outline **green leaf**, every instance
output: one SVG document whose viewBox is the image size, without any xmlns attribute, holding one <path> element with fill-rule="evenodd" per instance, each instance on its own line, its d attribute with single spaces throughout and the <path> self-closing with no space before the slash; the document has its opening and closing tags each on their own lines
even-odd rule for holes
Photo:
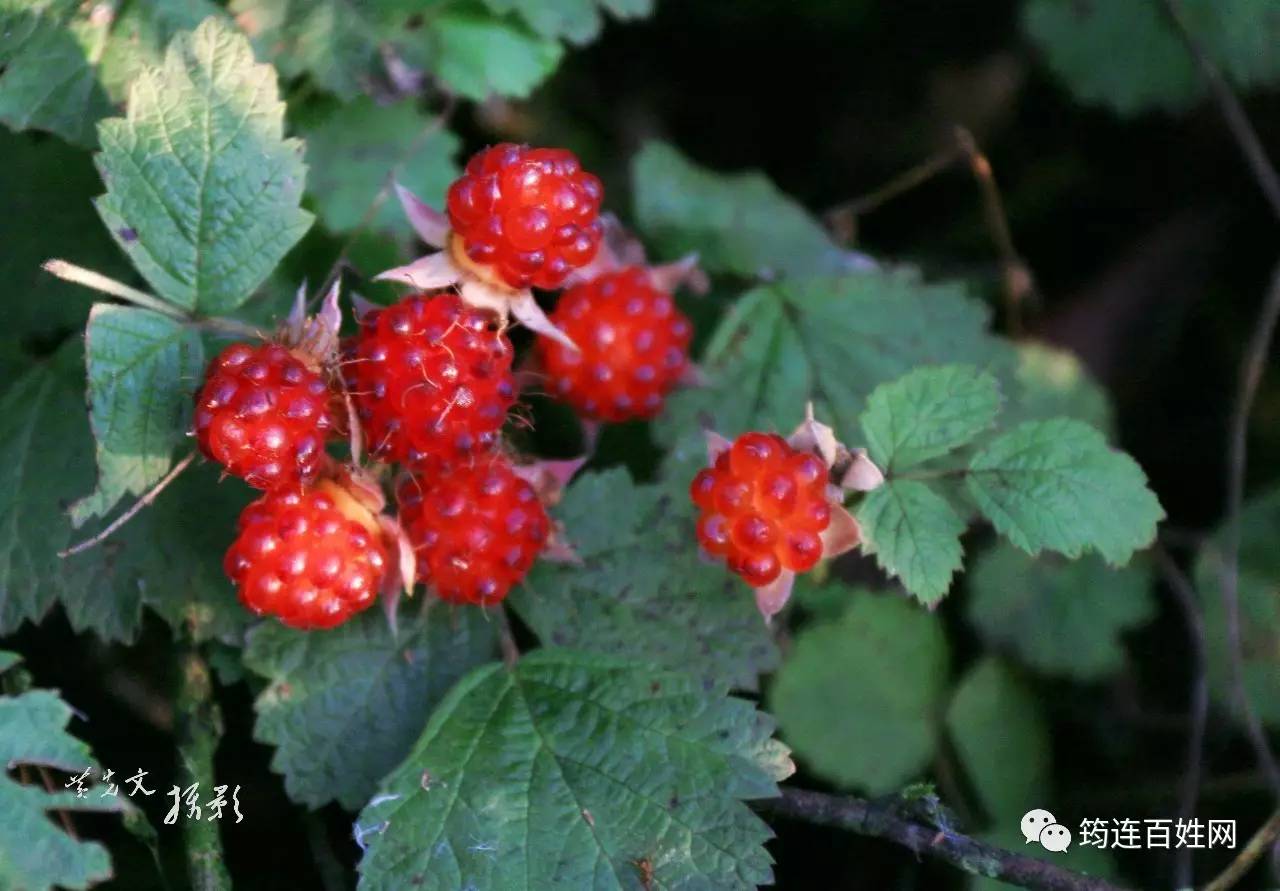
<svg viewBox="0 0 1280 891">
<path fill-rule="evenodd" d="M 0 635 L 11 633 L 25 621 L 39 621 L 57 601 L 63 605 L 74 630 L 91 629 L 107 640 L 131 640 L 137 633 L 144 601 L 153 606 L 173 624 L 186 626 L 197 638 L 234 634 L 247 619 L 221 569 L 221 555 L 234 537 L 235 517 L 248 500 L 247 489 L 236 480 L 216 486 L 217 471 L 211 466 L 189 470 L 154 503 L 99 546 L 64 560 L 56 554 L 72 542 L 72 526 L 62 507 L 91 485 L 89 437 L 78 370 L 80 350 L 67 348 L 52 361 L 37 363 L 0 398 Z M 91 524 L 77 533 L 86 538 L 98 531 L 98 524 Z"/>
<path fill-rule="evenodd" d="M 534 35 L 511 22 L 468 13 L 451 11 L 433 18 L 426 36 L 431 70 L 442 83 L 464 98 L 481 101 L 493 95 L 525 98 L 555 70 L 563 55 L 563 47 L 559 42 Z"/>
<path fill-rule="evenodd" d="M 99 303 L 91 310 L 86 339 L 91 427 L 95 437 L 99 475 L 96 490 L 70 507 L 73 524 L 78 526 L 90 517 L 107 513 L 126 494 L 143 495 L 170 470 L 174 447 L 185 438 L 191 406 L 191 389 L 203 367 L 203 348 L 198 334 L 193 328 L 151 310 Z"/>
<path fill-rule="evenodd" d="M 131 88 L 127 118 L 112 118 L 99 125 L 102 152 L 97 159 L 108 189 L 96 206 L 115 239 L 160 296 L 188 310 L 214 314 L 233 310 L 245 301 L 309 227 L 312 217 L 299 207 L 305 176 L 299 140 L 283 138 L 283 103 L 279 101 L 274 70 L 254 62 L 248 41 L 217 18 L 206 20 L 195 32 L 174 38 L 162 66 L 143 70 Z"/>
<path fill-rule="evenodd" d="M 934 605 L 948 592 L 953 574 L 961 568 L 963 552 L 959 537 L 965 530 L 965 524 L 947 501 L 922 482 L 911 480 L 891 480 L 868 494 L 858 508 L 857 517 L 862 529 L 864 552 L 875 555 L 878 565 L 890 575 L 898 577 L 907 591 L 927 605 Z"/>
<path fill-rule="evenodd" d="M 1120 634 L 1151 621 L 1155 613 L 1149 566 L 1139 560 L 1122 569 L 1112 569 L 1094 554 L 1069 562 L 1050 554 L 1034 558 L 1006 544 L 1000 544 L 977 559 L 970 574 L 971 593 L 967 605 L 967 618 L 990 643 L 1011 650 L 1022 662 L 1042 672 L 1085 680 L 1098 680 L 1121 669 L 1125 656 Z"/>
<path fill-rule="evenodd" d="M 684 492 L 674 496 L 653 486 L 636 486 L 623 468 L 580 477 L 567 490 L 555 513 L 565 526 L 565 537 L 581 557 L 582 565 L 539 562 L 521 590 L 514 592 L 510 601 L 544 643 L 647 659 L 695 674 L 710 683 L 725 683 L 736 689 L 756 690 L 759 675 L 777 667 L 778 651 L 757 611 L 751 591 L 721 565 L 709 565 L 697 555 L 692 506 Z"/>
<path fill-rule="evenodd" d="M 654 432 L 668 446 L 688 431 L 701 429 L 706 422 L 723 435 L 734 436 L 751 429 L 791 430 L 802 419 L 805 402 L 814 401 L 818 419 L 832 425 L 844 442 L 859 442 L 858 419 L 872 390 L 925 364 L 966 363 L 991 372 L 1012 365 L 1012 351 L 987 332 L 988 309 L 967 296 L 962 284 L 926 285 L 905 274 L 877 272 L 839 278 L 798 280 L 752 290 L 739 299 L 719 325 L 701 360 L 710 385 L 675 393 Z"/>
<path fill-rule="evenodd" d="M 1027 810 L 1045 807 L 1050 800 L 1050 734 L 1041 716 L 1036 696 L 1009 669 L 997 660 L 987 657 L 968 671 L 955 690 L 946 714 L 946 726 L 961 763 L 986 812 L 996 823 L 1017 822 Z"/>
<path fill-rule="evenodd" d="M 1280 488 L 1273 486 L 1246 502 L 1240 518 L 1241 534 L 1237 591 L 1244 688 L 1257 715 L 1272 728 L 1280 728 L 1280 690 L 1275 682 L 1280 670 L 1280 558 L 1275 545 L 1280 538 Z M 1234 711 L 1238 711 L 1232 691 L 1234 685 L 1230 657 L 1230 640 L 1225 609 L 1222 601 L 1223 531 L 1218 531 L 1203 547 L 1197 559 L 1194 576 L 1204 617 L 1210 687 L 1215 700 Z"/>
<path fill-rule="evenodd" d="M 20 654 L 8 651 L 0 651 L 0 674 L 19 664 L 23 661 Z"/>
<path fill-rule="evenodd" d="M 937 617 L 898 598 L 860 591 L 851 593 L 851 604 L 839 621 L 815 624 L 797 635 L 791 653 L 776 677 L 768 699 L 785 739 L 803 763 L 824 779 L 877 794 L 891 792 L 923 771 L 936 751 L 938 713 L 945 693 L 948 661 L 947 643 Z"/>
<path fill-rule="evenodd" d="M 1058 417 L 1076 418 L 1109 434 L 1113 428 L 1112 408 L 1107 394 L 1072 353 L 1045 344 L 1025 342 L 1017 345 L 1017 366 L 1014 372 L 1012 394 L 1000 417 L 1000 425 L 1006 429 L 1027 420 L 1046 420 Z"/>
<path fill-rule="evenodd" d="M 771 720 L 746 703 L 682 674 L 620 659 L 544 649 L 525 656 L 510 670 L 498 664 L 479 669 L 460 682 L 436 710 L 410 756 L 384 783 L 382 792 L 357 818 L 357 836 L 368 845 L 360 865 L 360 889 L 402 889 L 411 885 L 497 891 L 541 891 L 548 888 L 640 888 L 639 862 L 653 866 L 653 887 L 752 888 L 772 881 L 770 858 L 763 845 L 772 833 L 742 801 L 777 796 L 775 781 L 790 772 L 785 750 L 770 739 Z"/>
<path fill-rule="evenodd" d="M 33 138 L 0 129 L 0 228 L 0 279 L 6 283 L 0 295 L 0 311 L 4 319 L 6 339 L 56 343 L 68 330 L 83 328 L 94 292 L 81 286 L 65 282 L 45 272 L 40 265 L 54 254 L 119 279 L 127 279 L 133 273 L 101 226 L 90 199 L 101 187 L 88 155 L 57 140 Z"/>
<path fill-rule="evenodd" d="M 225 15 L 220 8 L 208 0 L 130 0 L 119 5 L 103 50 L 98 68 L 99 79 L 114 103 L 126 100 L 131 83 L 147 68 L 159 65 L 162 61 L 165 48 L 179 32 L 193 30 L 208 17 Z"/>
<path fill-rule="evenodd" d="M 1024 10 L 1024 28 L 1045 53 L 1047 64 L 1079 100 L 1092 104 L 1103 104 L 1122 114 L 1133 114 L 1153 108 L 1177 110 L 1191 106 L 1204 92 L 1204 83 L 1191 56 L 1160 4 L 1141 0 L 1111 0 L 1105 3 L 1082 3 L 1071 0 L 1030 0 Z M 1239 87 L 1273 84 L 1280 80 L 1280 25 L 1272 5 L 1251 0 L 1183 0 L 1182 5 L 1189 28 L 1227 78 Z"/>
<path fill-rule="evenodd" d="M 947 365 L 919 368 L 891 383 L 883 384 L 872 392 L 860 420 L 872 460 L 886 472 L 899 471 L 945 454 L 969 442 L 993 424 L 1000 409 L 1001 397 L 996 379 L 970 366 Z"/>
<path fill-rule="evenodd" d="M 365 91 L 370 82 L 370 75 L 380 64 L 378 22 L 371 17 L 374 10 L 343 0 L 232 0 L 230 8 L 240 26 L 253 41 L 260 57 L 272 61 L 285 77 L 292 78 L 309 72 L 318 85 L 346 100 L 353 99 Z"/>
<path fill-rule="evenodd" d="M 291 630 L 270 620 L 251 631 L 244 663 L 270 682 L 256 700 L 255 739 L 276 747 L 271 768 L 284 776 L 290 798 L 315 809 L 333 800 L 350 810 L 357 810 L 371 798 L 379 782 L 407 755 L 437 703 L 461 676 L 494 656 L 495 639 L 490 621 L 480 610 L 461 610 L 450 615 L 438 608 L 428 616 L 419 608 L 412 618 L 401 617 L 399 635 L 394 638 L 382 609 L 370 609 L 334 630 L 320 634 Z"/>
<path fill-rule="evenodd" d="M 1074 558 L 1094 549 L 1113 565 L 1123 565 L 1135 551 L 1151 544 L 1164 511 L 1147 485 L 1145 474 L 1131 457 L 1108 446 L 1102 434 L 1082 422 L 1069 419 L 1026 422 L 986 444 L 971 460 L 967 482 L 970 494 L 994 526 L 1017 546 L 1034 555 L 1047 548 Z"/>
<path fill-rule="evenodd" d="M 828 275 L 873 269 L 874 263 L 862 255 L 839 248 L 820 225 L 799 204 L 781 192 L 762 173 L 719 174 L 693 164 L 668 143 L 649 143 L 634 159 L 632 168 L 637 225 L 655 245 L 659 256 L 676 257 L 696 250 L 705 270 L 770 279 L 781 276 Z"/>
<path fill-rule="evenodd" d="M 598 37 L 604 22 L 600 7 L 604 7 L 620 18 L 636 18 L 648 16 L 652 11 L 652 0 L 485 0 L 485 5 L 499 16 L 515 12 L 539 35 L 546 38 L 562 38 L 579 45 L 588 43 Z"/>
<path fill-rule="evenodd" d="M 51 816 L 52 810 L 118 812 L 124 809 L 119 798 L 103 798 L 91 790 L 79 799 L 74 791 L 47 792 L 39 786 L 17 783 L 12 768 L 17 765 L 45 766 L 78 775 L 94 764 L 88 746 L 66 733 L 72 710 L 52 691 L 34 690 L 18 696 L 0 697 L 0 763 L 11 769 L 0 773 L 0 888 L 34 891 L 56 888 L 83 889 L 111 877 L 111 863 L 106 849 L 100 843 L 79 841 L 62 832 Z"/>
<path fill-rule="evenodd" d="M 456 136 L 439 128 L 438 120 L 422 114 L 411 101 L 383 107 L 364 97 L 341 107 L 307 132 L 307 159 L 310 166 L 311 189 L 320 219 L 327 228 L 337 233 L 357 229 L 380 191 L 391 188 L 393 178 L 433 206 L 443 208 L 445 193 L 458 171 L 453 159 L 460 145 Z M 412 230 L 392 192 L 370 221 L 371 230 L 411 237 Z"/>
<path fill-rule="evenodd" d="M 17 131 L 28 128 L 51 131 L 74 143 L 88 147 L 95 145 L 94 123 L 111 111 L 106 93 L 98 82 L 89 55 L 104 36 L 99 28 L 84 20 L 77 20 L 78 0 L 0 0 L 0 121 Z"/>
</svg>

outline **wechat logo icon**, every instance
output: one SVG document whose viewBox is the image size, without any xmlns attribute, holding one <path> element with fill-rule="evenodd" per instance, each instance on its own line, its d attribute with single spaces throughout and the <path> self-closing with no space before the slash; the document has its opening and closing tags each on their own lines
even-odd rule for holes
<svg viewBox="0 0 1280 891">
<path fill-rule="evenodd" d="M 1026 844 L 1038 843 L 1048 851 L 1065 852 L 1073 840 L 1070 830 L 1057 822 L 1056 818 L 1048 811 L 1043 809 L 1034 809 L 1023 815 L 1020 826 Z"/>
</svg>

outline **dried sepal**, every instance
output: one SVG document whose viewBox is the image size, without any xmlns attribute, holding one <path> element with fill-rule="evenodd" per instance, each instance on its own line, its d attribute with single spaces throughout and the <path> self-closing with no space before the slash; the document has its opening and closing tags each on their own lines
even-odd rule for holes
<svg viewBox="0 0 1280 891">
<path fill-rule="evenodd" d="M 704 435 L 706 443 L 709 465 L 714 465 L 721 454 L 730 449 L 733 443 L 730 440 L 717 432 L 710 430 L 705 430 Z"/>
<path fill-rule="evenodd" d="M 839 503 L 831 504 L 831 516 L 829 525 L 820 535 L 823 545 L 823 559 L 831 559 L 849 551 L 858 546 L 861 541 L 861 531 L 860 526 L 852 514 Z"/>
<path fill-rule="evenodd" d="M 341 308 L 339 304 L 340 280 L 335 280 L 322 301 L 320 311 L 313 316 L 307 314 L 307 289 L 305 281 L 297 290 L 292 310 L 278 331 L 278 338 L 281 343 L 322 367 L 332 367 L 337 361 L 339 336 L 342 320 Z"/>
<path fill-rule="evenodd" d="M 572 459 L 540 460 L 519 464 L 513 464 L 513 472 L 532 486 L 538 497 L 545 506 L 554 506 L 560 502 L 563 491 L 572 479 L 588 461 L 589 457 L 585 455 Z"/>
<path fill-rule="evenodd" d="M 431 247 L 442 248 L 445 244 L 450 227 L 447 215 L 433 208 L 409 190 L 397 182 L 394 186 L 396 194 L 407 219 L 422 241 Z"/>
<path fill-rule="evenodd" d="M 650 267 L 648 273 L 652 285 L 659 290 L 670 294 L 683 286 L 693 293 L 700 296 L 704 295 L 709 291 L 710 283 L 709 278 L 699 265 L 699 255 L 694 252 L 674 262 Z"/>
<path fill-rule="evenodd" d="M 842 489 L 862 492 L 871 491 L 883 485 L 885 477 L 882 471 L 871 461 L 864 448 L 850 450 L 847 466 L 833 468 L 833 475 L 839 470 L 838 484 Z"/>
<path fill-rule="evenodd" d="M 789 600 L 792 592 L 796 575 L 793 571 L 784 569 L 775 580 L 766 586 L 753 589 L 755 594 L 757 606 L 767 624 L 771 623 L 773 616 L 780 612 Z"/>
</svg>

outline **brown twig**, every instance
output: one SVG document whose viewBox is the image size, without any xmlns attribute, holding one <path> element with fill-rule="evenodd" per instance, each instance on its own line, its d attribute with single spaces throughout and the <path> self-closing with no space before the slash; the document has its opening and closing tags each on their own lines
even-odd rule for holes
<svg viewBox="0 0 1280 891">
<path fill-rule="evenodd" d="M 962 156 L 962 148 L 957 142 L 938 151 L 917 165 L 899 174 L 871 192 L 836 205 L 827 210 L 823 217 L 833 226 L 844 218 L 857 218 L 875 209 L 897 197 L 923 184 L 955 163 Z"/>
<path fill-rule="evenodd" d="M 1259 828 L 1229 866 L 1204 887 L 1203 891 L 1226 891 L 1234 886 L 1246 875 L 1249 870 L 1271 847 L 1280 837 L 1280 810 L 1278 810 Z"/>
<path fill-rule="evenodd" d="M 106 539 L 153 502 L 197 457 L 198 453 L 193 451 L 180 461 L 150 490 L 143 495 L 121 515 L 104 529 L 90 538 L 58 552 L 59 557 L 66 558 L 80 553 L 93 547 Z"/>
<path fill-rule="evenodd" d="M 1178 34 L 1197 64 L 1227 125 L 1239 147 L 1258 185 L 1276 216 L 1280 219 L 1280 178 L 1241 103 L 1186 21 L 1181 0 L 1164 0 L 1164 6 Z"/>
<path fill-rule="evenodd" d="M 1226 517 L 1222 539 L 1221 595 L 1226 620 L 1233 693 L 1244 719 L 1246 730 L 1259 762 L 1276 795 L 1280 797 L 1280 771 L 1261 722 L 1252 706 L 1245 688 L 1238 589 L 1241 522 L 1248 455 L 1247 446 L 1249 420 L 1280 315 L 1280 263 L 1275 270 L 1254 331 L 1242 359 L 1238 390 L 1229 425 Z"/>
<path fill-rule="evenodd" d="M 504 606 L 500 605 L 494 610 L 499 633 L 499 640 L 504 662 L 509 667 L 513 666 L 519 661 L 520 653 Z"/>
<path fill-rule="evenodd" d="M 79 840 L 72 818 L 67 811 L 59 809 L 57 813 L 61 824 L 66 834 L 74 840 Z M 56 795 L 56 790 L 48 770 L 43 766 L 35 765 L 46 792 L 51 795 Z"/>
<path fill-rule="evenodd" d="M 1157 566 L 1168 586 L 1173 592 L 1185 616 L 1190 640 L 1192 679 L 1190 698 L 1190 729 L 1187 746 L 1186 766 L 1180 786 L 1178 816 L 1184 820 L 1189 820 L 1193 817 L 1200 794 L 1203 772 L 1204 743 L 1209 701 L 1209 691 L 1204 623 L 1196 593 L 1190 580 L 1164 548 L 1157 544 L 1153 551 Z M 1178 849 L 1175 858 L 1175 888 L 1189 888 L 1193 882 L 1192 849 L 1188 846 Z"/>
<path fill-rule="evenodd" d="M 932 857 L 951 864 L 970 874 L 992 878 L 1017 886 L 1042 891 L 1119 891 L 1119 886 L 1065 869 L 1046 862 L 985 843 L 953 831 L 939 829 L 904 818 L 891 807 L 852 797 L 842 797 L 806 790 L 783 788 L 781 797 L 762 802 L 762 806 L 777 814 L 815 824 L 837 827 L 862 835 L 889 840 L 919 855 Z"/>
</svg>

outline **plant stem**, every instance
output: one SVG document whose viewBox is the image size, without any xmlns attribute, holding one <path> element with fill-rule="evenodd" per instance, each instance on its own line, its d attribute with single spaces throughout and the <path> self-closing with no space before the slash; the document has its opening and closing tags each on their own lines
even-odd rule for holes
<svg viewBox="0 0 1280 891">
<path fill-rule="evenodd" d="M 60 279 L 87 287 L 181 321 L 188 322 L 192 319 L 179 309 L 151 295 L 96 272 L 60 259 L 52 259 L 45 262 L 41 268 Z"/>
<path fill-rule="evenodd" d="M 180 677 L 176 705 L 180 786 L 185 789 L 195 783 L 198 791 L 205 790 L 212 791 L 215 785 L 214 754 L 222 732 L 221 714 L 213 695 L 212 678 L 208 667 L 193 647 L 181 657 L 179 667 Z M 187 818 L 182 820 L 190 882 L 194 891 L 231 891 L 231 880 L 225 865 L 217 821 Z"/>
<path fill-rule="evenodd" d="M 791 788 L 783 788 L 781 797 L 760 803 L 774 813 L 815 824 L 842 828 L 858 834 L 887 840 L 907 848 L 916 854 L 935 858 L 951 864 L 970 874 L 992 878 L 1020 887 L 1042 891 L 1119 891 L 1119 886 L 1056 866 L 1050 863 L 994 846 L 955 832 L 924 825 L 901 816 L 891 805 Z"/>
<path fill-rule="evenodd" d="M 1258 829 L 1238 855 L 1226 869 L 1204 887 L 1203 891 L 1225 891 L 1234 886 L 1280 837 L 1280 811 L 1277 811 Z"/>
</svg>

